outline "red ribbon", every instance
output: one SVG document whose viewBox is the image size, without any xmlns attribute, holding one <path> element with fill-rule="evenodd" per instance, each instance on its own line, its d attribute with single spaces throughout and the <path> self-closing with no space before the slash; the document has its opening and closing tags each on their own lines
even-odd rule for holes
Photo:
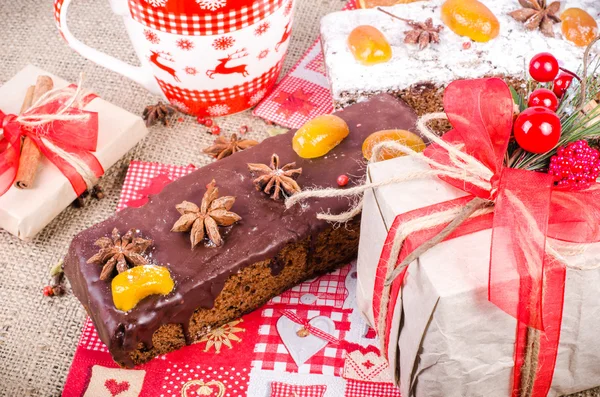
<svg viewBox="0 0 600 397">
<path fill-rule="evenodd" d="M 288 310 L 282 311 L 283 315 L 288 318 L 292 321 L 298 324 L 303 326 L 309 333 L 317 337 L 336 345 L 340 344 L 340 340 L 332 335 L 331 335 L 320 329 L 311 325 L 308 319 L 304 319 L 300 318 L 297 314 Z"/>
<path fill-rule="evenodd" d="M 98 178 L 105 172 L 98 160 L 91 152 L 96 151 L 98 136 L 98 114 L 73 107 L 65 108 L 67 95 L 57 99 L 32 108 L 23 113 L 21 117 L 39 117 L 59 114 L 70 116 L 86 115 L 80 120 L 71 120 L 67 121 L 55 120 L 33 127 L 22 125 L 18 116 L 11 114 L 7 115 L 0 110 L 0 127 L 3 131 L 3 136 L 0 136 L 0 196 L 7 192 L 15 181 L 18 169 L 21 152 L 21 138 L 26 136 L 33 140 L 42 153 L 67 177 L 75 192 L 78 196 L 85 192 L 88 187 L 85 180 L 73 164 L 75 162 L 83 164 Z M 81 102 L 85 105 L 95 98 L 95 95 L 87 95 Z M 45 142 L 57 147 L 62 153 L 58 153 L 50 147 Z"/>
<path fill-rule="evenodd" d="M 385 333 L 382 337 L 386 355 L 390 340 L 393 310 L 403 284 L 406 270 L 388 287 L 384 286 L 391 244 L 398 227 L 409 220 L 452 208 L 461 207 L 476 196 L 495 201 L 495 213 L 469 219 L 451 234 L 446 240 L 492 228 L 492 237 L 489 285 L 489 300 L 501 309 L 518 320 L 514 358 L 513 397 L 518 395 L 526 346 L 527 328 L 534 328 L 541 331 L 539 354 L 532 396 L 546 396 L 551 386 L 560 337 L 566 271 L 565 264 L 546 254 L 546 237 L 573 243 L 592 243 L 600 241 L 600 183 L 584 191 L 562 191 L 554 189 L 552 177 L 545 173 L 508 168 L 504 166 L 504 158 L 511 135 L 513 118 L 513 101 L 509 88 L 501 79 L 461 80 L 450 84 L 445 91 L 444 106 L 453 129 L 442 137 L 445 142 L 462 145 L 462 151 L 476 158 L 493 172 L 491 193 L 465 182 L 446 177 L 440 177 L 446 182 L 470 194 L 469 196 L 402 214 L 395 218 L 382 252 L 377 271 L 373 307 L 375 320 L 380 318 L 382 294 L 385 288 L 390 288 L 390 300 L 383 317 Z M 397 264 L 418 247 L 439 233 L 446 225 L 413 233 L 404 242 Z M 447 151 L 434 144 L 426 148 L 425 155 L 444 165 L 452 165 Z"/>
</svg>

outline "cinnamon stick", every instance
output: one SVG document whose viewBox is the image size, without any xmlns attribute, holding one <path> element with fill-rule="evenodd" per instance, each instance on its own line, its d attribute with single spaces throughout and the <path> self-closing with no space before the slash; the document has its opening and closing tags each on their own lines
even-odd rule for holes
<svg viewBox="0 0 600 397">
<path fill-rule="evenodd" d="M 38 167 L 41 161 L 42 155 L 35 142 L 28 137 L 25 137 L 23 141 L 23 145 L 17 174 L 15 182 L 15 187 L 22 189 L 30 188 L 34 182 Z M 22 111 L 26 110 L 42 96 L 53 88 L 53 80 L 48 76 L 39 76 L 33 91 L 30 106 L 25 106 L 26 102 L 23 104 Z M 27 92 L 26 101 L 28 98 L 31 87 Z"/>
</svg>

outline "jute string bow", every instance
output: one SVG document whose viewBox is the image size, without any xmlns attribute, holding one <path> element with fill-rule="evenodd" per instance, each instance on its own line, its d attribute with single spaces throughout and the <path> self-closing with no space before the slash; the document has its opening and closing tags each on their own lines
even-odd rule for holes
<svg viewBox="0 0 600 397">
<path fill-rule="evenodd" d="M 566 257 L 584 249 L 586 244 L 600 241 L 600 229 L 597 225 L 600 218 L 600 189 L 597 185 L 583 192 L 554 191 L 552 177 L 546 174 L 508 168 L 504 167 L 504 158 L 512 130 L 513 100 L 507 85 L 497 78 L 455 82 L 448 86 L 444 99 L 446 114 L 438 113 L 424 116 L 418 121 L 417 129 L 431 144 L 424 153 L 416 153 L 411 148 L 396 142 L 385 142 L 375 146 L 372 158 L 377 159 L 383 149 L 392 149 L 421 160 L 431 166 L 430 170 L 402 172 L 391 178 L 346 189 L 329 189 L 304 191 L 286 199 L 287 207 L 313 197 L 352 197 L 362 195 L 366 190 L 434 176 L 466 192 L 469 196 L 399 215 L 390 229 L 377 269 L 373 310 L 384 353 L 393 341 L 389 340 L 392 315 L 408 265 L 432 247 L 444 240 L 486 229 L 493 229 L 490 267 L 489 300 L 518 320 L 514 382 L 515 395 L 545 396 L 551 384 L 559 338 L 566 267 L 581 270 L 597 269 L 600 263 L 572 264 Z M 426 126 L 431 120 L 448 118 L 454 129 L 440 138 Z M 346 222 L 361 212 L 360 203 L 346 213 L 334 215 L 323 213 L 318 215 L 319 219 L 335 222 Z"/>
</svg>

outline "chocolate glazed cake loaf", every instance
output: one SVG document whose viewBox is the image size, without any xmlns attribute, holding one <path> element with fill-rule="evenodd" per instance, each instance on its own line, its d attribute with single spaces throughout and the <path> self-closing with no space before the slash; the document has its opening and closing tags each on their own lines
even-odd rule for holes
<svg viewBox="0 0 600 397">
<path fill-rule="evenodd" d="M 252 176 L 248 170 L 248 163 L 269 163 L 274 152 L 280 157 L 280 166 L 293 162 L 303 170 L 297 181 L 302 188 L 319 187 L 337 187 L 336 180 L 341 173 L 351 176 L 351 185 L 361 183 L 366 168 L 361 151 L 362 142 L 371 133 L 386 129 L 413 129 L 417 116 L 406 104 L 388 95 L 379 95 L 366 102 L 351 106 L 336 114 L 348 123 L 350 135 L 325 156 L 314 159 L 301 159 L 292 148 L 293 132 L 267 139 L 260 144 L 202 168 L 170 184 L 143 207 L 123 210 L 111 218 L 81 233 L 73 240 L 64 263 L 64 269 L 74 292 L 92 318 L 101 339 L 108 347 L 115 361 L 121 366 L 130 367 L 197 341 L 209 331 L 257 308 L 285 290 L 305 280 L 347 264 L 358 252 L 359 219 L 337 229 L 315 217 L 318 212 L 330 210 L 335 213 L 348 210 L 351 204 L 345 199 L 319 199 L 286 211 L 282 200 L 271 200 L 268 195 L 255 189 Z M 175 286 L 168 295 L 149 295 L 127 313 L 116 309 L 111 290 L 111 281 L 100 279 L 102 266 L 86 262 L 100 250 L 94 243 L 101 238 L 110 236 L 114 228 L 122 233 L 135 228 L 144 239 L 150 239 L 154 243 L 143 255 L 153 264 L 163 266 L 169 271 Z M 199 205 L 208 185 L 214 178 L 221 196 L 235 196 L 236 200 L 231 210 L 240 216 L 241 220 L 232 226 L 218 228 L 224 241 L 223 246 L 215 247 L 200 243 L 191 251 L 189 233 L 175 233 L 170 229 L 181 216 L 175 206 L 186 200 Z"/>
</svg>

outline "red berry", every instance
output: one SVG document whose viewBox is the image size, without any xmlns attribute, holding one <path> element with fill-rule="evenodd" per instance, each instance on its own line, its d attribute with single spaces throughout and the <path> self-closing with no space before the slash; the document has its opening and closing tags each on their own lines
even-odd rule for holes
<svg viewBox="0 0 600 397">
<path fill-rule="evenodd" d="M 560 98 L 564 95 L 572 83 L 574 76 L 568 73 L 561 73 L 554 81 L 553 87 L 553 91 L 556 96 Z"/>
<path fill-rule="evenodd" d="M 547 152 L 556 146 L 560 138 L 561 132 L 561 125 L 559 117 L 553 112 L 545 107 L 535 106 L 527 109 L 520 114 L 517 118 L 514 125 L 514 135 L 517 142 L 521 148 L 532 153 L 543 153 Z"/>
<path fill-rule="evenodd" d="M 219 135 L 221 130 L 219 126 L 217 125 L 215 125 L 210 128 L 210 132 L 214 135 Z"/>
<path fill-rule="evenodd" d="M 472 44 L 470 41 L 467 41 L 462 43 L 462 48 L 465 50 L 467 50 L 471 48 Z"/>
<path fill-rule="evenodd" d="M 549 82 L 554 80 L 557 76 L 559 72 L 559 65 L 557 59 L 551 54 L 546 52 L 542 52 L 534 56 L 531 60 L 529 68 L 529 73 L 533 79 L 539 82 Z"/>
<path fill-rule="evenodd" d="M 46 286 L 43 288 L 43 292 L 44 296 L 50 297 L 54 295 L 54 292 L 52 287 L 50 286 Z"/>
<path fill-rule="evenodd" d="M 208 127 L 212 127 L 214 123 L 214 121 L 212 119 L 209 118 L 205 119 L 204 124 L 204 125 Z"/>
<path fill-rule="evenodd" d="M 547 108 L 555 113 L 557 109 L 559 104 L 557 96 L 553 92 L 549 90 L 544 88 L 540 88 L 532 92 L 529 98 L 528 103 L 528 107 L 541 106 Z"/>
<path fill-rule="evenodd" d="M 241 134 L 243 134 L 247 133 L 249 129 L 248 126 L 244 125 L 242 125 L 239 130 Z"/>
<path fill-rule="evenodd" d="M 558 188 L 572 190 L 588 188 L 600 175 L 600 153 L 597 149 L 590 148 L 586 141 L 580 140 L 558 149 L 556 155 L 551 158 L 548 173 L 553 176 L 554 182 Z"/>
<path fill-rule="evenodd" d="M 206 124 L 206 120 L 208 120 L 204 117 L 200 116 L 197 117 L 197 122 L 202 125 L 205 125 Z"/>
<path fill-rule="evenodd" d="M 347 185 L 349 182 L 349 178 L 347 175 L 343 174 L 337 177 L 337 183 L 339 187 L 343 187 Z"/>
</svg>

